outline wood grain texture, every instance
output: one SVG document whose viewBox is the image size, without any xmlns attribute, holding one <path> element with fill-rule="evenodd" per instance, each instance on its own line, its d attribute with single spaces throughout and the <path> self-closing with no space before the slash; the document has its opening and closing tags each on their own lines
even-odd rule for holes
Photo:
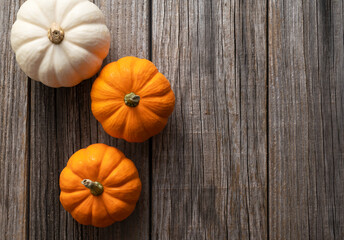
<svg viewBox="0 0 344 240">
<path fill-rule="evenodd" d="M 10 48 L 10 30 L 20 5 L 23 1 L 0 1 L 0 130 L 0 239 L 216 239 L 344 239 L 344 3 L 340 0 L 327 1 L 317 0 L 264 0 L 251 1 L 229 0 L 173 0 L 169 1 L 151 0 L 93 0 L 105 14 L 112 38 L 110 53 L 103 65 L 129 55 L 152 59 L 160 71 L 169 79 L 176 96 L 175 110 L 164 131 L 145 143 L 133 144 L 112 138 L 106 134 L 91 112 L 90 92 L 94 78 L 86 81 L 73 88 L 52 89 L 28 79 L 20 69 Z M 123 151 L 138 167 L 143 186 L 141 197 L 134 213 L 126 220 L 103 229 L 80 225 L 64 210 L 59 201 L 59 175 L 73 152 L 97 142 L 106 143 Z"/>
<path fill-rule="evenodd" d="M 0 198 L 0 239 L 4 240 L 9 239 L 22 239 L 26 237 L 27 209 L 26 201 L 27 197 L 27 171 L 28 141 L 27 137 L 28 127 L 27 123 L 28 115 L 27 109 L 28 97 L 27 79 L 21 71 L 15 61 L 15 55 L 10 46 L 10 34 L 12 25 L 15 21 L 16 13 L 19 7 L 21 1 L 12 1 L 0 0 L 0 37 L 1 41 L 0 48 L 0 142 L 0 187 L 1 191 Z"/>
<path fill-rule="evenodd" d="M 269 152 L 269 209 L 270 239 L 344 239 L 344 184 L 344 117 L 343 113 L 344 101 L 344 57 L 343 40 L 344 10 L 343 1 L 314 1 L 308 0 L 284 1 L 269 1 Z"/>
<path fill-rule="evenodd" d="M 73 88 L 50 89 L 37 82 L 32 82 L 31 89 L 31 101 L 30 110 L 31 114 L 30 151 L 30 186 L 29 239 L 147 239 L 149 230 L 149 143 L 137 144 L 129 144 L 124 141 L 115 139 L 107 135 L 91 113 L 90 92 L 93 80 L 87 80 Z M 138 168 L 143 186 L 140 199 L 134 213 L 126 220 L 103 229 L 80 225 L 64 210 L 59 201 L 59 175 L 72 154 L 81 148 L 97 142 L 104 143 L 118 148 L 123 151 L 128 158 L 132 159 Z M 110 1 L 98 0 L 94 3 L 99 6 L 107 18 L 107 24 L 111 33 L 111 47 L 109 55 L 103 65 L 128 55 L 148 58 L 149 34 L 148 19 L 148 1 L 140 1 L 114 0 Z"/>
<path fill-rule="evenodd" d="M 268 231 L 267 224 L 267 179 L 266 164 L 267 160 L 266 109 L 266 81 L 267 73 L 266 22 L 267 10 L 265 1 L 254 1 L 250 3 L 243 1 L 164 1 L 153 0 L 152 18 L 153 28 L 152 45 L 153 61 L 171 82 L 176 98 L 175 110 L 165 130 L 153 139 L 152 176 L 152 239 L 266 239 Z"/>
</svg>

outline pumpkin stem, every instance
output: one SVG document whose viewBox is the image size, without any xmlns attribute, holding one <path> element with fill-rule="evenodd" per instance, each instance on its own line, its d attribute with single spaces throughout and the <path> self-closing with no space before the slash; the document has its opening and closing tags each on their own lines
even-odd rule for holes
<svg viewBox="0 0 344 240">
<path fill-rule="evenodd" d="M 84 179 L 84 180 L 80 182 L 86 187 L 89 188 L 91 192 L 94 196 L 98 196 L 102 194 L 104 190 L 104 189 L 101 183 L 97 182 L 94 182 L 88 179 Z"/>
<path fill-rule="evenodd" d="M 140 98 L 141 97 L 137 95 L 132 92 L 128 94 L 124 97 L 125 104 L 130 107 L 135 107 L 139 104 Z"/>
<path fill-rule="evenodd" d="M 59 24 L 53 23 L 48 31 L 48 37 L 51 42 L 55 44 L 59 44 L 63 41 L 64 37 L 64 33 L 63 29 L 58 25 Z"/>
</svg>

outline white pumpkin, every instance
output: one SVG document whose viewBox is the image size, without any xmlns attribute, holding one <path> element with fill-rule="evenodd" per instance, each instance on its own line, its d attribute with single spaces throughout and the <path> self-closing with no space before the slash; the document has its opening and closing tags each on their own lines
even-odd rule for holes
<svg viewBox="0 0 344 240">
<path fill-rule="evenodd" d="M 90 78 L 97 73 L 109 51 L 110 43 L 110 34 L 108 29 L 105 24 L 105 18 L 103 14 L 97 6 L 87 0 L 27 0 L 20 8 L 17 15 L 17 19 L 13 25 L 11 33 L 11 45 L 16 54 L 17 61 L 23 71 L 31 78 L 51 87 L 68 87 L 75 86 L 83 80 Z"/>
</svg>

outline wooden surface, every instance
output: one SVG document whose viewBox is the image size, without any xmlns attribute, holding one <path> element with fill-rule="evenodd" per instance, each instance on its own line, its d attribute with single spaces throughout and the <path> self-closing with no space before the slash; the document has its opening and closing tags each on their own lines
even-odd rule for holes
<svg viewBox="0 0 344 240">
<path fill-rule="evenodd" d="M 266 155 L 267 151 L 266 92 L 267 63 L 266 38 L 266 5 L 258 2 L 254 3 L 225 2 L 213 4 L 209 1 L 163 1 L 155 0 L 153 4 L 153 39 L 152 44 L 153 56 L 152 60 L 171 82 L 176 95 L 176 108 L 165 131 L 161 134 L 153 138 L 152 180 L 152 239 L 247 239 L 251 236 L 257 239 L 265 239 L 267 235 L 267 208 Z"/>
<path fill-rule="evenodd" d="M 176 96 L 176 107 L 164 131 L 143 144 L 133 144 L 112 138 L 105 133 L 90 111 L 90 91 L 94 77 L 73 88 L 52 89 L 30 79 L 20 70 L 10 47 L 10 30 L 22 1 L 0 1 L 0 151 L 0 239 L 344 239 L 344 4 L 342 0 L 259 0 L 255 1 L 223 0 L 210 1 L 206 0 L 173 1 L 147 0 L 94 0 L 106 16 L 112 38 L 110 53 L 104 64 L 128 55 L 151 59 L 170 81 Z M 136 164 L 144 186 L 137 208 L 127 220 L 102 229 L 79 225 L 59 204 L 59 175 L 71 155 L 79 149 L 97 142 L 102 142 L 119 148 Z"/>
<path fill-rule="evenodd" d="M 1 41 L 0 48 L 0 148 L 0 187 L 1 191 L 0 198 L 0 239 L 24 239 L 27 234 L 28 214 L 27 209 L 28 187 L 27 181 L 28 177 L 28 156 L 29 152 L 28 137 L 29 139 L 28 131 L 29 127 L 28 120 L 28 82 L 27 78 L 16 63 L 14 54 L 10 49 L 10 26 L 14 23 L 16 15 L 22 1 L 12 1 L 0 0 L 0 37 Z"/>
<path fill-rule="evenodd" d="M 310 1 L 295 0 L 291 1 L 269 1 L 269 73 L 268 104 L 269 126 L 268 132 L 269 160 L 269 226 L 271 239 L 344 239 L 344 96 L 344 53 L 343 44 L 344 6 L 343 1 Z"/>
</svg>

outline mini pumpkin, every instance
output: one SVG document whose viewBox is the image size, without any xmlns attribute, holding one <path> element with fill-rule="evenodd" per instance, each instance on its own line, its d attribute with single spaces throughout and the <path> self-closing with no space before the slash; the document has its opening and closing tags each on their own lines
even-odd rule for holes
<svg viewBox="0 0 344 240">
<path fill-rule="evenodd" d="M 123 153 L 117 149 L 103 144 L 93 144 L 74 153 L 61 173 L 60 178 L 60 186 L 61 190 L 60 199 L 62 205 L 73 217 L 78 222 L 85 225 L 92 225 L 98 227 L 106 227 L 117 221 L 120 221 L 128 217 L 133 211 L 140 195 L 141 189 L 141 182 L 136 168 L 132 161 L 125 157 Z"/>
<path fill-rule="evenodd" d="M 105 17 L 97 6 L 87 0 L 27 0 L 20 8 L 17 14 L 17 19 L 12 27 L 11 34 L 11 45 L 16 54 L 16 60 L 23 71 L 31 78 L 51 87 L 70 87 L 78 84 L 83 80 L 91 77 L 97 73 L 109 51 L 110 43 L 110 34 L 108 29 L 105 24 Z"/>
<path fill-rule="evenodd" d="M 169 82 L 164 75 L 159 72 L 152 62 L 134 57 L 125 57 L 115 62 L 111 63 L 104 67 L 99 76 L 95 81 L 92 87 L 91 94 L 92 105 L 91 105 L 92 111 L 95 117 L 102 125 L 105 131 L 111 136 L 124 139 L 130 142 L 142 142 L 159 133 L 166 125 L 169 117 L 173 111 L 175 103 L 175 97 Z"/>
</svg>

